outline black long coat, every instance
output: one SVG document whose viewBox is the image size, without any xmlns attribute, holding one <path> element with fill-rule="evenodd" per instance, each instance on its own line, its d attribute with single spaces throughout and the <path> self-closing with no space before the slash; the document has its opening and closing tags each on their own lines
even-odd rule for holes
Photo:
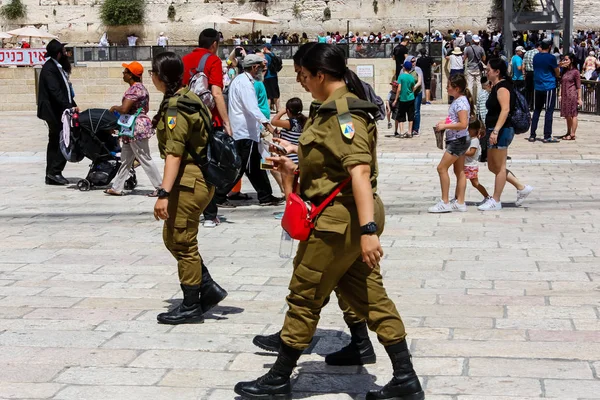
<svg viewBox="0 0 600 400">
<path fill-rule="evenodd" d="M 76 106 L 74 99 L 69 103 L 69 93 L 61 72 L 56 64 L 52 59 L 48 58 L 47 62 L 43 65 L 38 84 L 38 106 L 37 117 L 53 125 L 60 125 L 62 114 L 65 110 Z"/>
</svg>

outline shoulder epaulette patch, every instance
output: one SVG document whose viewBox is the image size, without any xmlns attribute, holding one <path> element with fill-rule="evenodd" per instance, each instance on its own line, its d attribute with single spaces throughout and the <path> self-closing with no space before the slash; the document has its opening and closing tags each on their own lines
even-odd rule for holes
<svg viewBox="0 0 600 400">
<path fill-rule="evenodd" d="M 342 133 L 345 138 L 352 140 L 355 134 L 355 128 L 353 123 L 351 114 L 348 112 L 338 115 L 338 120 L 340 127 Z"/>
<path fill-rule="evenodd" d="M 177 108 L 175 107 L 169 107 L 167 111 L 167 125 L 171 130 L 175 128 L 177 123 Z"/>
</svg>

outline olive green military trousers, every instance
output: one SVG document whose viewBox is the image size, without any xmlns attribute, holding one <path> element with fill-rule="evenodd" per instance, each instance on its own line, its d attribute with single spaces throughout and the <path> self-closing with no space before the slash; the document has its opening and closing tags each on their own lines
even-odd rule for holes
<svg viewBox="0 0 600 400">
<path fill-rule="evenodd" d="M 300 243 L 294 262 L 294 271 L 289 287 L 290 293 L 287 297 L 288 308 L 281 334 L 282 342 L 295 349 L 304 349 L 308 347 L 316 330 L 322 308 L 326 300 L 337 285 L 337 296 L 361 319 L 365 319 L 370 329 L 376 332 L 379 340 L 385 347 L 401 342 L 406 336 L 405 327 L 394 304 L 388 297 L 383 285 L 379 266 L 373 269 L 362 261 L 360 241 L 361 236 L 357 210 L 353 202 L 344 204 L 337 201 L 321 214 L 309 239 Z M 382 234 L 385 222 L 383 202 L 375 195 L 375 221 L 379 227 L 378 235 Z"/>
<path fill-rule="evenodd" d="M 198 242 L 197 238 L 200 219 L 202 213 L 212 198 L 214 191 L 214 187 L 206 184 L 198 166 L 191 164 L 181 166 L 183 172 L 179 175 L 169 196 L 168 211 L 169 217 L 165 222 L 163 228 L 163 240 L 166 247 L 178 262 L 178 270 L 180 283 L 187 286 L 200 286 L 202 277 L 202 260 L 198 250 Z"/>
</svg>

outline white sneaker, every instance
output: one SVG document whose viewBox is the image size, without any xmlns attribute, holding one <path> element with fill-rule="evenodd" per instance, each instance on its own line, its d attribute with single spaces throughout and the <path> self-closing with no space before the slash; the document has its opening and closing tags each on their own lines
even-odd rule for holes
<svg viewBox="0 0 600 400">
<path fill-rule="evenodd" d="M 516 198 L 515 204 L 517 207 L 521 206 L 525 200 L 533 190 L 534 189 L 531 185 L 526 185 L 523 190 L 518 190 L 517 193 L 517 200 Z"/>
<path fill-rule="evenodd" d="M 466 212 L 467 211 L 467 207 L 465 203 L 461 204 L 460 205 L 456 199 L 453 199 L 450 203 L 451 208 L 453 212 L 456 211 L 462 212 Z"/>
<path fill-rule="evenodd" d="M 206 228 L 214 228 L 220 224 L 220 221 L 217 219 L 213 220 L 205 220 L 203 224 L 203 227 Z"/>
<path fill-rule="evenodd" d="M 429 208 L 428 211 L 430 213 L 447 213 L 452 212 L 452 208 L 450 204 L 448 203 L 444 203 L 441 199 L 437 204 Z"/>
<path fill-rule="evenodd" d="M 488 200 L 492 198 L 491 196 L 487 196 L 489 197 L 485 197 L 479 205 L 481 205 L 485 204 Z"/>
<path fill-rule="evenodd" d="M 501 202 L 497 202 L 492 198 L 488 198 L 482 205 L 478 206 L 478 210 L 483 211 L 497 211 L 502 209 L 502 205 Z"/>
</svg>

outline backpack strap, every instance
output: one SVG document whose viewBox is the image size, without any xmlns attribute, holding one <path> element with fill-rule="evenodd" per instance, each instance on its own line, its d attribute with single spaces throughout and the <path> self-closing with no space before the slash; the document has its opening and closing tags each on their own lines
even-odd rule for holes
<svg viewBox="0 0 600 400">
<path fill-rule="evenodd" d="M 207 53 L 203 55 L 199 61 L 198 68 L 197 66 L 196 73 L 199 73 L 204 72 L 205 66 L 207 61 L 211 54 L 212 53 Z"/>
</svg>

